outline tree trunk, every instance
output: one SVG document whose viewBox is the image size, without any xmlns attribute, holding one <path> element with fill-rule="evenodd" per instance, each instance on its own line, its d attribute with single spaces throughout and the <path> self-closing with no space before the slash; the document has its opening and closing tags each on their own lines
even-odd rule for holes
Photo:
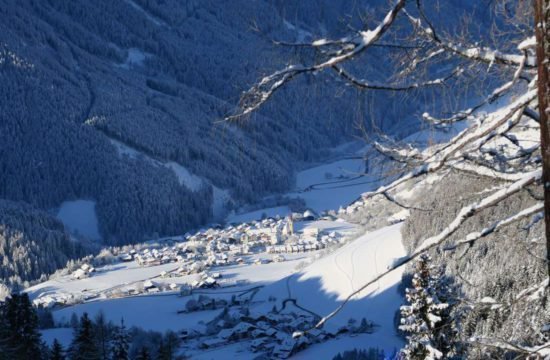
<svg viewBox="0 0 550 360">
<path fill-rule="evenodd" d="M 548 273 L 550 277 L 550 123 L 550 75 L 550 30 L 549 26 L 550 20 L 550 0 L 535 0 L 535 31 L 537 44 L 536 48 L 538 68 L 538 91 L 541 137 L 541 151 L 543 163 L 543 180 L 545 204 L 545 228 L 547 251 L 547 259 Z"/>
</svg>

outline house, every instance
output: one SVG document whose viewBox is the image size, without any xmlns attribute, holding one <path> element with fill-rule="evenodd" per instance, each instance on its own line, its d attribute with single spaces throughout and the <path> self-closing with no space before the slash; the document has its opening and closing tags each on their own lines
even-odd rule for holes
<svg viewBox="0 0 550 360">
<path fill-rule="evenodd" d="M 320 232 L 318 227 L 307 227 L 305 229 L 304 227 L 303 233 L 304 237 L 316 239 L 318 238 Z"/>
<path fill-rule="evenodd" d="M 252 331 L 256 329 L 256 326 L 250 323 L 246 322 L 241 322 L 231 329 L 232 330 L 234 335 L 232 336 L 236 336 L 239 338 L 246 338 L 251 336 L 252 332 Z"/>
<path fill-rule="evenodd" d="M 81 269 L 76 269 L 78 270 L 74 271 L 72 275 L 74 279 L 82 279 L 88 276 L 85 270 Z"/>
<path fill-rule="evenodd" d="M 196 338 L 200 336 L 201 335 L 198 331 L 191 329 L 185 329 L 181 331 L 179 335 L 180 335 L 180 339 L 185 340 Z"/>
<path fill-rule="evenodd" d="M 251 342 L 250 345 L 250 349 L 254 352 L 265 350 L 266 346 L 264 346 L 270 342 L 270 339 L 265 337 L 262 338 L 256 339 Z"/>
<path fill-rule="evenodd" d="M 220 338 L 229 341 L 230 339 L 233 335 L 233 329 L 223 329 L 216 335 Z"/>
<path fill-rule="evenodd" d="M 280 344 L 276 345 L 273 349 L 272 355 L 277 358 L 285 359 L 290 357 L 292 355 L 294 348 L 294 342 L 291 338 L 290 340 L 284 341 Z"/>
<path fill-rule="evenodd" d="M 158 287 L 154 286 L 155 287 L 148 288 L 147 291 L 149 293 L 156 293 L 160 292 L 160 289 Z"/>
<path fill-rule="evenodd" d="M 254 261 L 254 263 L 255 265 L 266 264 L 270 263 L 272 261 L 268 259 L 261 259 L 259 258 Z"/>
<path fill-rule="evenodd" d="M 219 285 L 216 280 L 211 277 L 207 277 L 207 278 L 203 280 L 198 283 L 197 287 L 202 288 L 210 288 L 219 287 Z"/>
<path fill-rule="evenodd" d="M 146 280 L 145 282 L 144 280 L 143 287 L 146 291 L 147 290 L 151 288 L 152 288 L 156 287 L 156 283 L 155 285 L 151 280 Z"/>
<path fill-rule="evenodd" d="M 133 261 L 133 256 L 130 254 L 124 253 L 119 255 L 119 259 L 124 262 L 128 262 Z"/>
<path fill-rule="evenodd" d="M 305 221 L 312 221 L 316 220 L 317 216 L 313 211 L 308 209 L 303 214 L 303 215 L 302 219 Z"/>
<path fill-rule="evenodd" d="M 214 338 L 204 340 L 199 344 L 199 348 L 206 349 L 220 346 L 225 344 L 226 342 L 226 340 L 218 337 L 214 337 Z"/>
</svg>

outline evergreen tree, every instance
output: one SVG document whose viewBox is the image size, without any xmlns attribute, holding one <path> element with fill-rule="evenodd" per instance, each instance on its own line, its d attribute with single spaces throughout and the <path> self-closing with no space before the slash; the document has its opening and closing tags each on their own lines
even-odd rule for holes
<svg viewBox="0 0 550 360">
<path fill-rule="evenodd" d="M 58 341 L 57 339 L 54 339 L 51 350 L 49 359 L 52 360 L 65 360 L 64 350 L 62 346 Z"/>
<path fill-rule="evenodd" d="M 111 350 L 113 360 L 128 360 L 129 356 L 129 337 L 123 320 L 121 320 L 121 325 L 116 327 L 113 338 L 113 342 Z"/>
<path fill-rule="evenodd" d="M 161 340 L 159 346 L 157 354 L 157 360 L 170 360 L 174 359 L 174 353 L 176 349 L 179 344 L 179 340 L 176 334 L 172 331 L 168 331 Z"/>
<path fill-rule="evenodd" d="M 36 312 L 31 303 L 27 294 L 14 294 L 7 298 L 5 302 L 0 305 L 0 354 L 0 359 L 20 360 L 33 359 L 42 359 L 41 341 L 40 334 L 38 330 L 38 318 Z"/>
<path fill-rule="evenodd" d="M 71 360 L 99 360 L 101 359 L 99 350 L 96 344 L 96 339 L 95 339 L 93 322 L 89 318 L 87 313 L 84 313 L 81 318 L 79 326 L 75 332 L 69 351 Z"/>
<path fill-rule="evenodd" d="M 104 314 L 101 310 L 96 316 L 94 321 L 95 335 L 98 348 L 101 360 L 109 360 L 111 351 L 109 344 L 111 336 L 111 324 L 106 322 Z"/>
<path fill-rule="evenodd" d="M 137 356 L 136 355 L 136 360 L 151 360 L 151 359 L 148 348 L 144 346 L 140 349 L 140 350 Z"/>
<path fill-rule="evenodd" d="M 439 276 L 434 270 L 429 255 L 423 254 L 417 262 L 417 270 L 412 279 L 412 288 L 406 288 L 406 299 L 409 305 L 401 306 L 401 323 L 399 329 L 408 333 L 407 344 L 402 351 L 402 358 L 416 360 L 444 358 L 449 351 L 448 336 L 450 321 L 448 315 L 449 305 L 440 299 L 439 295 L 447 292 Z"/>
<path fill-rule="evenodd" d="M 161 338 L 157 352 L 157 356 L 156 359 L 159 360 L 169 360 L 171 359 L 171 355 L 168 350 L 164 344 L 164 340 Z"/>
</svg>

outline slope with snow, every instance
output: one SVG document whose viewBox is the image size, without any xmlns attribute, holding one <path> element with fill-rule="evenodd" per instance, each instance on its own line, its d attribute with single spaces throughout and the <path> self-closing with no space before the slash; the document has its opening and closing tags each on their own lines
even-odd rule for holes
<svg viewBox="0 0 550 360">
<path fill-rule="evenodd" d="M 90 200 L 82 200 L 66 201 L 62 203 L 56 217 L 61 221 L 69 231 L 76 235 L 83 236 L 92 240 L 100 240 L 101 238 L 99 231 L 97 218 L 95 208 L 95 202 Z"/>
</svg>

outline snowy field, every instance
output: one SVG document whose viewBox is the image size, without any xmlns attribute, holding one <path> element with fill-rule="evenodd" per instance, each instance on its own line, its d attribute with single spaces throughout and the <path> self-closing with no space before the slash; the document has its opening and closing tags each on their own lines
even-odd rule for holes
<svg viewBox="0 0 550 360">
<path fill-rule="evenodd" d="M 98 240 L 101 238 L 99 233 L 97 216 L 95 210 L 95 202 L 88 200 L 77 200 L 73 201 L 66 201 L 62 203 L 58 212 L 57 217 L 71 233 L 87 237 L 89 239 L 94 240 Z"/>
<path fill-rule="evenodd" d="M 217 267 L 210 270 L 220 273 L 227 283 L 222 288 L 206 290 L 200 293 L 228 300 L 231 296 L 259 287 L 250 310 L 257 313 L 268 313 L 275 304 L 280 305 L 287 298 L 295 299 L 297 305 L 322 316 L 336 308 L 342 300 L 364 283 L 384 269 L 397 257 L 404 255 L 405 251 L 401 243 L 400 223 L 370 233 L 364 234 L 331 252 L 322 251 L 286 255 L 286 261 L 259 265 L 251 263 L 254 259 L 267 257 L 261 253 L 250 256 L 245 264 Z M 303 359 L 315 357 L 330 359 L 339 352 L 350 349 L 351 344 L 357 348 L 381 347 L 390 352 L 402 345 L 402 341 L 395 333 L 393 325 L 394 315 L 402 301 L 397 289 L 402 273 L 398 270 L 392 275 L 357 294 L 339 314 L 328 322 L 325 327 L 327 331 L 334 331 L 347 324 L 349 319 L 367 319 L 375 323 L 374 334 L 343 335 L 315 345 L 297 354 L 292 358 Z M 93 318 L 101 310 L 107 319 L 117 323 L 122 317 L 127 325 L 157 331 L 192 329 L 199 331 L 204 330 L 204 324 L 219 314 L 220 310 L 210 310 L 188 313 L 182 313 L 190 296 L 180 296 L 178 291 L 113 299 L 95 298 L 80 304 L 58 309 L 53 312 L 55 322 L 60 325 L 68 323 L 73 313 L 80 315 L 86 312 Z M 166 281 L 158 277 L 159 272 L 173 270 L 175 263 L 142 268 L 134 263 L 122 263 L 99 268 L 92 277 L 76 280 L 67 276 L 40 284 L 27 290 L 33 299 L 49 293 L 73 293 L 100 292 L 119 286 L 154 278 L 159 282 Z M 187 353 L 198 359 L 240 358 L 255 357 L 249 350 L 250 342 L 243 341 L 238 343 L 197 352 L 187 349 Z M 296 232 L 314 228 L 343 233 L 349 235 L 356 233 L 358 228 L 346 222 L 327 220 L 296 224 Z M 70 342 L 72 330 L 66 328 L 44 330 L 45 341 L 50 344 L 55 337 L 65 344 Z M 180 284 L 191 282 L 198 274 L 193 274 L 168 280 Z"/>
</svg>

